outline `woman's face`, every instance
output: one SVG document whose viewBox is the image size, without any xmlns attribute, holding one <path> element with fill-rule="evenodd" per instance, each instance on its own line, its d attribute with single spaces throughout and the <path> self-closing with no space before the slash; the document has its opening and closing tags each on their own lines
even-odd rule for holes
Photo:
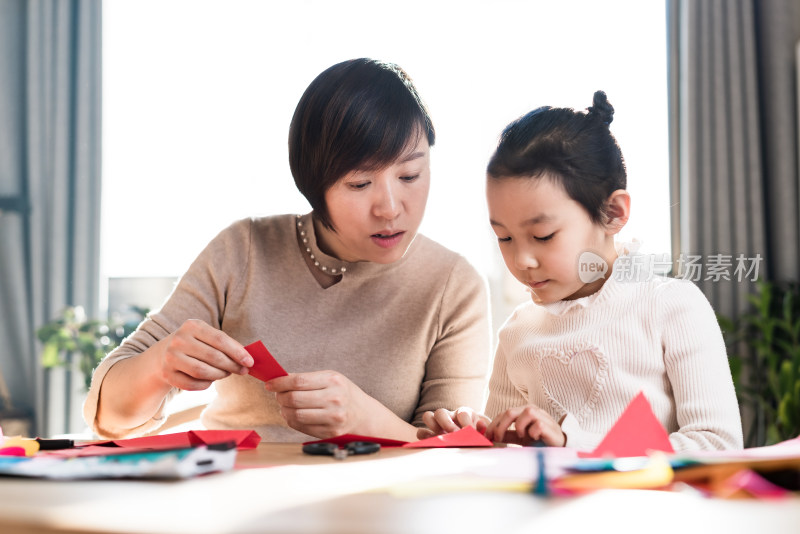
<svg viewBox="0 0 800 534">
<path fill-rule="evenodd" d="M 347 262 L 367 261 L 386 264 L 399 260 L 405 253 L 415 237 L 423 217 L 430 185 L 430 149 L 426 137 L 421 135 L 415 145 L 409 147 L 400 157 L 387 167 L 373 171 L 352 171 L 336 182 L 324 195 L 334 232 L 320 225 L 316 229 L 320 248 L 325 252 Z"/>
</svg>

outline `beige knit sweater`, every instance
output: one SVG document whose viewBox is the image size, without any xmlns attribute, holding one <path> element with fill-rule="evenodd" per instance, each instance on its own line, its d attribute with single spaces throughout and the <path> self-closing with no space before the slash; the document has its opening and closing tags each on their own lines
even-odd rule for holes
<svg viewBox="0 0 800 534">
<path fill-rule="evenodd" d="M 139 435 L 157 428 L 165 419 L 163 407 L 146 424 L 134 429 L 97 427 L 96 418 L 99 391 L 109 367 L 123 358 L 134 357 L 178 328 L 187 318 L 199 319 L 219 328 L 244 345 L 260 339 L 289 373 L 331 369 L 338 371 L 405 421 L 421 425 L 422 412 L 442 407 L 453 409 L 463 405 L 482 409 L 491 354 L 487 288 L 484 280 L 464 258 L 419 234 L 402 259 L 387 266 L 368 262 L 348 263 L 341 281 L 324 290 L 314 278 L 297 242 L 296 216 L 285 215 L 237 221 L 214 238 L 189 268 L 161 309 L 152 313 L 122 345 L 106 357 L 94 373 L 91 387 L 84 405 L 84 419 L 99 436 L 116 437 Z M 217 395 L 201 417 L 205 427 L 217 429 L 255 429 L 266 441 L 304 441 L 310 437 L 286 426 L 274 397 L 259 380 L 249 376 L 232 375 L 215 383 Z M 322 264 L 342 265 L 341 261 L 328 256 L 318 249 L 309 214 L 303 217 L 311 249 Z"/>
</svg>

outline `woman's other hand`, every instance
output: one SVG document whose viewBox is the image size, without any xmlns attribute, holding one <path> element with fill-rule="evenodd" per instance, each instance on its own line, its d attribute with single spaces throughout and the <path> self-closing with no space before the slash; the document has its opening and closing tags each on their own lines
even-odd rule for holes
<svg viewBox="0 0 800 534">
<path fill-rule="evenodd" d="M 433 412 L 428 411 L 423 414 L 423 421 L 427 428 L 420 428 L 417 433 L 418 439 L 423 439 L 437 435 L 456 431 L 467 426 L 474 426 L 479 432 L 484 433 L 491 420 L 484 415 L 477 412 L 468 407 L 462 407 L 452 411 L 441 408 Z"/>
<path fill-rule="evenodd" d="M 193 391 L 207 389 L 213 382 L 234 374 L 245 375 L 253 364 L 253 359 L 242 345 L 222 331 L 214 328 L 203 321 L 190 319 L 186 321 L 174 332 L 161 341 L 160 373 L 163 378 L 169 385 L 180 389 Z"/>
<path fill-rule="evenodd" d="M 371 427 L 381 424 L 374 420 L 385 408 L 377 401 L 365 393 L 344 375 L 333 370 L 292 374 L 265 382 L 267 390 L 274 392 L 282 414 L 291 428 L 319 438 L 327 438 L 349 433 L 371 435 Z"/>
<path fill-rule="evenodd" d="M 489 424 L 485 434 L 492 441 L 523 445 L 529 445 L 538 441 L 547 446 L 553 446 L 560 447 L 565 445 L 566 438 L 558 422 L 553 419 L 547 412 L 535 405 L 527 405 L 509 409 L 497 417 Z"/>
</svg>

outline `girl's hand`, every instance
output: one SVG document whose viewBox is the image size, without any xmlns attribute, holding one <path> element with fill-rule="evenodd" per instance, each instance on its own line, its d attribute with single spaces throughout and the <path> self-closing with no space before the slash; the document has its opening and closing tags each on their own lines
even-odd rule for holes
<svg viewBox="0 0 800 534">
<path fill-rule="evenodd" d="M 490 421 L 488 417 L 475 411 L 468 407 L 461 407 L 454 411 L 450 411 L 442 408 L 438 409 L 434 412 L 428 411 L 423 414 L 423 421 L 428 428 L 420 428 L 417 433 L 418 439 L 423 439 L 437 435 L 456 431 L 467 426 L 474 426 L 481 434 L 485 432 Z"/>
<path fill-rule="evenodd" d="M 247 374 L 248 370 L 254 363 L 253 359 L 243 346 L 225 333 L 199 320 L 190 319 L 186 321 L 174 332 L 159 342 L 160 348 L 158 352 L 159 369 L 161 377 L 171 386 L 190 391 L 207 389 L 212 382 L 226 377 L 232 374 Z"/>
<path fill-rule="evenodd" d="M 528 405 L 509 409 L 492 421 L 485 432 L 487 438 L 494 441 L 524 445 L 528 445 L 536 441 L 541 441 L 547 446 L 564 446 L 566 442 L 566 437 L 561 429 L 560 424 L 556 421 L 545 411 L 534 405 Z M 512 423 L 515 428 L 511 429 Z"/>
<path fill-rule="evenodd" d="M 292 374 L 288 376 L 276 378 L 266 382 L 265 388 L 276 393 L 276 399 L 281 408 L 281 413 L 290 427 L 307 434 L 323 439 L 349 433 L 365 433 L 367 425 L 361 420 L 368 417 L 378 403 L 346 377 L 338 372 L 327 370 L 314 372 Z"/>
</svg>

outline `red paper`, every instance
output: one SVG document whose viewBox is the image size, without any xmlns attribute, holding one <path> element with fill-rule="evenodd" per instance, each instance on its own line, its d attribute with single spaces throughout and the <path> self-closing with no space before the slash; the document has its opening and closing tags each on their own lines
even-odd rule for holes
<svg viewBox="0 0 800 534">
<path fill-rule="evenodd" d="M 487 438 L 470 425 L 454 432 L 443 434 L 402 445 L 405 448 L 431 448 L 454 447 L 490 447 L 494 444 Z"/>
<path fill-rule="evenodd" d="M 662 451 L 674 454 L 667 432 L 655 416 L 649 403 L 641 391 L 631 402 L 595 450 L 590 453 L 579 452 L 578 456 L 586 458 L 605 457 L 624 457 L 647 456 L 650 451 Z"/>
<path fill-rule="evenodd" d="M 254 360 L 254 364 L 249 370 L 249 375 L 265 382 L 274 378 L 282 376 L 287 376 L 288 374 L 270 353 L 260 340 L 244 347 L 249 352 Z"/>
<path fill-rule="evenodd" d="M 254 430 L 194 430 L 191 431 L 134 438 L 86 443 L 90 446 L 108 445 L 126 448 L 149 449 L 164 449 L 188 447 L 198 445 L 208 445 L 232 441 L 236 443 L 238 449 L 254 449 L 260 441 L 260 437 Z"/>
<path fill-rule="evenodd" d="M 305 442 L 303 445 L 314 443 L 334 443 L 340 447 L 343 447 L 351 442 L 362 441 L 377 443 L 386 448 L 403 446 L 409 442 L 397 440 L 352 434 L 346 434 L 330 438 L 314 441 Z"/>
<path fill-rule="evenodd" d="M 352 434 L 347 434 L 321 440 L 306 442 L 302 444 L 319 443 L 334 443 L 341 447 L 351 442 L 358 441 L 365 441 L 378 443 L 385 448 L 395 447 L 414 448 L 472 447 L 494 446 L 492 442 L 478 432 L 475 428 L 470 426 L 451 433 L 436 436 L 412 442 Z"/>
</svg>

